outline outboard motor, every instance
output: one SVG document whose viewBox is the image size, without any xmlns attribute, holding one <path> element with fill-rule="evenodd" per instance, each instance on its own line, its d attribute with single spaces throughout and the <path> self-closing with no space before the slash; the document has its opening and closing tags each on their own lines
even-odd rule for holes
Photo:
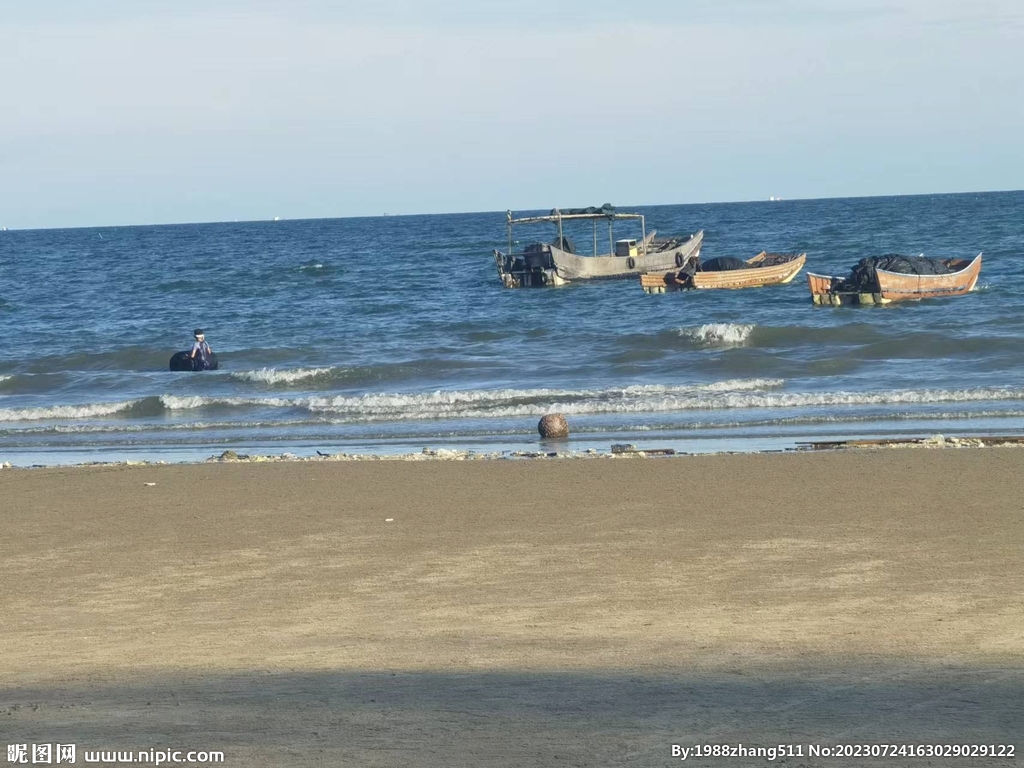
<svg viewBox="0 0 1024 768">
<path fill-rule="evenodd" d="M 204 370 L 198 357 L 194 359 L 190 357 L 190 351 L 182 351 L 174 354 L 169 361 L 169 369 L 172 371 L 188 371 L 188 372 Z M 217 370 L 218 366 L 218 360 L 216 354 L 211 352 L 209 356 L 209 367 L 205 370 Z"/>
<path fill-rule="evenodd" d="M 551 257 L 550 246 L 540 243 L 533 243 L 524 248 L 524 257 L 526 268 L 530 270 L 539 269 L 549 269 L 553 267 L 553 262 Z"/>
<path fill-rule="evenodd" d="M 685 262 L 680 270 L 676 274 L 676 281 L 687 287 L 693 288 L 693 279 L 695 274 L 698 270 L 699 260 L 695 258 L 690 258 Z"/>
</svg>

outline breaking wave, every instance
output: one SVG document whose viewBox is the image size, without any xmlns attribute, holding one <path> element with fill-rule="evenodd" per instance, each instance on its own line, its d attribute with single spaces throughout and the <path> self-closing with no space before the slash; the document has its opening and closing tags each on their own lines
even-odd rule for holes
<svg viewBox="0 0 1024 768">
<path fill-rule="evenodd" d="M 313 412 L 359 420 L 384 420 L 458 418 L 470 419 L 538 416 L 554 410 L 567 414 L 651 413 L 701 410 L 798 408 L 840 406 L 914 404 L 1024 399 L 1024 390 L 992 389 L 970 390 L 911 390 L 868 393 L 842 392 L 808 393 L 771 392 L 782 384 L 781 380 L 759 379 L 720 383 L 694 387 L 651 385 L 614 389 L 575 391 L 557 390 L 511 390 L 439 392 L 416 394 L 379 394 L 356 397 L 326 397 L 297 400 L 292 403 Z"/>
<path fill-rule="evenodd" d="M 79 405 L 62 405 L 46 407 L 32 407 L 0 409 L 0 422 L 35 420 L 71 420 L 84 419 L 107 416 L 127 411 L 135 407 L 140 401 L 134 400 L 111 403 L 102 403 Z"/>
<path fill-rule="evenodd" d="M 0 422 L 51 420 L 71 422 L 112 416 L 151 417 L 175 415 L 187 418 L 190 411 L 234 411 L 243 417 L 255 410 L 269 411 L 280 415 L 264 414 L 258 418 L 333 420 L 348 422 L 448 419 L 495 419 L 537 416 L 554 411 L 570 414 L 631 414 L 730 410 L 771 411 L 777 409 L 910 405 L 1024 400 L 1024 389 L 1001 388 L 898 390 L 871 392 L 780 392 L 785 383 L 782 379 L 729 379 L 709 384 L 681 385 L 639 385 L 617 388 L 591 389 L 511 389 L 441 390 L 426 392 L 286 397 L 223 397 L 200 395 L 163 395 L 122 402 L 0 409 Z M 742 421 L 757 418 L 756 414 L 745 414 Z M 280 411 L 293 411 L 288 417 Z"/>
<path fill-rule="evenodd" d="M 230 378 L 238 380 L 272 385 L 277 384 L 288 384 L 310 379 L 329 375 L 336 370 L 330 367 L 319 368 L 278 369 L 270 367 L 266 367 L 256 370 L 231 373 Z"/>
<path fill-rule="evenodd" d="M 742 409 L 770 409 L 868 405 L 872 406 L 990 401 L 1024 400 L 1024 390 L 998 389 L 954 390 L 900 390 L 868 393 L 844 392 L 789 393 L 777 391 L 785 383 L 779 379 L 737 379 L 702 385 L 642 385 L 592 390 L 547 389 L 443 390 L 415 393 L 378 393 L 355 396 L 272 397 L 254 398 L 187 396 L 162 396 L 159 401 L 165 409 L 178 411 L 205 408 L 252 408 L 291 409 L 348 421 L 375 421 L 425 419 L 485 419 L 536 416 L 556 410 L 566 414 L 653 413 L 679 411 Z"/>
<path fill-rule="evenodd" d="M 712 323 L 695 327 L 677 329 L 679 335 L 701 345 L 708 346 L 740 346 L 746 343 L 756 326 L 752 324 Z"/>
</svg>

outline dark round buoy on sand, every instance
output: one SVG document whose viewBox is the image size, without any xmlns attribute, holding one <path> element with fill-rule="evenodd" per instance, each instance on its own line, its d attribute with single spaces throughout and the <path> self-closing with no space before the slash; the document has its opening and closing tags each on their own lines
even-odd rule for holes
<svg viewBox="0 0 1024 768">
<path fill-rule="evenodd" d="M 542 438 L 566 438 L 569 434 L 569 426 L 567 421 L 562 414 L 549 414 L 542 417 L 538 424 L 538 431 Z"/>
</svg>

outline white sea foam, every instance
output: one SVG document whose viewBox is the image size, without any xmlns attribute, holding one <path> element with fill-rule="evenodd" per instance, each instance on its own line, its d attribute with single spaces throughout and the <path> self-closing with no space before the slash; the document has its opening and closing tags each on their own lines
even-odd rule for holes
<svg viewBox="0 0 1024 768">
<path fill-rule="evenodd" d="M 696 343 L 708 346 L 739 346 L 744 345 L 756 326 L 752 324 L 713 323 L 702 325 L 698 327 L 678 328 L 679 335 L 689 339 Z"/>
<path fill-rule="evenodd" d="M 615 414 L 731 410 L 763 410 L 957 403 L 1024 400 L 1024 389 L 992 388 L 965 390 L 896 390 L 877 392 L 780 392 L 785 382 L 778 379 L 738 379 L 698 385 L 637 385 L 628 387 L 587 390 L 557 389 L 518 389 L 464 390 L 405 393 L 373 393 L 360 396 L 262 397 L 253 398 L 162 395 L 158 400 L 167 411 L 188 411 L 206 408 L 269 409 L 288 409 L 304 412 L 317 419 L 335 422 L 392 421 L 443 419 L 488 419 L 538 416 L 553 411 L 571 414 Z M 0 421 L 51 420 L 73 421 L 124 412 L 140 401 L 88 405 L 0 409 Z"/>
<path fill-rule="evenodd" d="M 195 395 L 187 396 L 161 395 L 159 399 L 161 404 L 165 409 L 174 411 L 181 410 L 190 410 L 214 406 L 243 407 L 255 406 L 278 407 L 293 407 L 300 403 L 300 399 L 274 398 L 208 397 Z"/>
<path fill-rule="evenodd" d="M 63 405 L 47 407 L 32 407 L 0 409 L 0 422 L 7 422 L 37 420 L 72 420 L 106 416 L 125 411 L 136 405 L 139 401 L 133 400 L 111 403 L 102 403 L 79 405 Z"/>
<path fill-rule="evenodd" d="M 705 388 L 710 392 L 727 391 L 761 390 L 779 388 L 785 383 L 783 379 L 731 379 L 709 385 Z"/>
<path fill-rule="evenodd" d="M 257 370 L 230 373 L 230 377 L 234 379 L 259 383 L 270 384 L 292 383 L 329 374 L 336 369 L 330 368 L 318 368 L 278 369 L 265 367 Z"/>
<path fill-rule="evenodd" d="M 773 409 L 875 405 L 918 404 L 1024 399 L 1024 390 L 994 389 L 964 390 L 909 390 L 868 393 L 844 392 L 807 393 L 772 392 L 783 382 L 766 379 L 691 387 L 641 386 L 617 389 L 572 392 L 559 390 L 505 390 L 366 395 L 362 397 L 332 397 L 303 399 L 294 403 L 310 410 L 353 421 L 457 418 L 464 419 L 483 419 L 536 416 L 555 410 L 567 414 L 653 413 L 679 411 L 738 409 Z"/>
<path fill-rule="evenodd" d="M 186 410 L 199 408 L 212 403 L 213 399 L 200 396 L 182 396 L 162 395 L 160 398 L 161 405 L 166 409 L 171 410 Z"/>
<path fill-rule="evenodd" d="M 297 403 L 313 411 L 394 414 L 399 417 L 426 418 L 453 413 L 469 417 L 524 414 L 547 411 L 554 407 L 571 412 L 575 408 L 593 407 L 596 411 L 610 412 L 648 409 L 643 407 L 632 408 L 665 399 L 678 400 L 699 398 L 708 394 L 770 389 L 782 385 L 784 381 L 775 379 L 754 379 L 750 380 L 731 380 L 704 385 L 638 385 L 598 390 L 538 389 L 461 390 L 403 394 L 399 393 L 370 394 L 356 397 L 341 396 L 300 399 Z"/>
<path fill-rule="evenodd" d="M 242 421 L 228 421 L 214 422 L 194 421 L 177 423 L 155 424 L 151 423 L 137 424 L 118 422 L 111 424 L 96 423 L 60 424 L 19 428 L 5 428 L 0 431 L 0 435 L 16 433 L 20 435 L 43 434 L 109 434 L 147 432 L 175 432 L 226 429 L 233 430 L 245 430 L 268 429 L 279 430 L 284 427 L 306 426 L 312 422 L 308 417 L 300 419 L 258 421 L 254 422 Z"/>
<path fill-rule="evenodd" d="M 211 406 L 285 408 L 301 409 L 316 414 L 355 421 L 454 418 L 496 418 L 539 415 L 554 410 L 569 414 L 630 413 L 735 409 L 769 409 L 872 405 L 918 404 L 1007 400 L 1024 400 L 1024 390 L 1000 389 L 956 390 L 899 390 L 867 393 L 855 392 L 777 392 L 785 381 L 778 379 L 737 379 L 701 385 L 642 385 L 594 390 L 542 389 L 446 390 L 415 393 L 375 393 L 358 396 L 275 397 L 267 398 L 222 398 L 162 396 L 161 401 L 166 409 L 185 410 Z"/>
<path fill-rule="evenodd" d="M 162 395 L 159 399 L 163 407 L 169 410 L 189 410 L 207 407 L 242 407 L 297 408 L 316 413 L 336 414 L 345 413 L 355 417 L 386 418 L 420 418 L 496 416 L 548 411 L 552 407 L 571 409 L 593 402 L 606 403 L 608 407 L 601 410 L 649 410 L 645 408 L 620 408 L 621 404 L 640 403 L 661 398 L 692 398 L 704 394 L 767 390 L 781 386 L 784 382 L 778 379 L 735 379 L 709 384 L 679 385 L 637 385 L 599 390 L 545 389 L 443 390 L 415 393 L 374 393 L 358 396 L 270 397 L 222 397 Z"/>
</svg>

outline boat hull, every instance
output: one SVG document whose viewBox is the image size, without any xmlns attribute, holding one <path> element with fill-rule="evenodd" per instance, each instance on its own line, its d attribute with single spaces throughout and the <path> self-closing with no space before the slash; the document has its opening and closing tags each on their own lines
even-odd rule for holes
<svg viewBox="0 0 1024 768">
<path fill-rule="evenodd" d="M 837 277 L 808 273 L 808 282 L 813 302 L 818 305 L 877 304 L 887 304 L 892 302 L 962 295 L 974 290 L 979 278 L 982 264 L 982 254 L 972 260 L 954 259 L 945 260 L 948 267 L 959 269 L 948 274 L 936 275 L 919 275 L 898 273 L 877 269 L 877 290 L 869 293 L 852 293 L 833 290 Z"/>
<path fill-rule="evenodd" d="M 750 268 L 715 272 L 697 272 L 692 275 L 682 275 L 674 271 L 641 275 L 640 285 L 646 293 L 661 293 L 693 289 L 736 289 L 785 284 L 793 280 L 803 267 L 806 260 L 806 254 L 795 255 L 792 259 L 783 263 L 763 267 L 755 266 L 770 255 L 764 252 L 746 261 Z"/>
<path fill-rule="evenodd" d="M 609 255 L 585 256 L 569 253 L 553 245 L 547 247 L 543 254 L 507 256 L 498 250 L 494 254 L 498 273 L 504 285 L 509 288 L 555 286 L 571 282 L 597 280 L 628 279 L 647 272 L 677 269 L 693 258 L 699 257 L 704 232 L 700 231 L 677 244 L 659 249 L 653 234 L 646 239 L 647 252 L 627 257 Z"/>
</svg>

